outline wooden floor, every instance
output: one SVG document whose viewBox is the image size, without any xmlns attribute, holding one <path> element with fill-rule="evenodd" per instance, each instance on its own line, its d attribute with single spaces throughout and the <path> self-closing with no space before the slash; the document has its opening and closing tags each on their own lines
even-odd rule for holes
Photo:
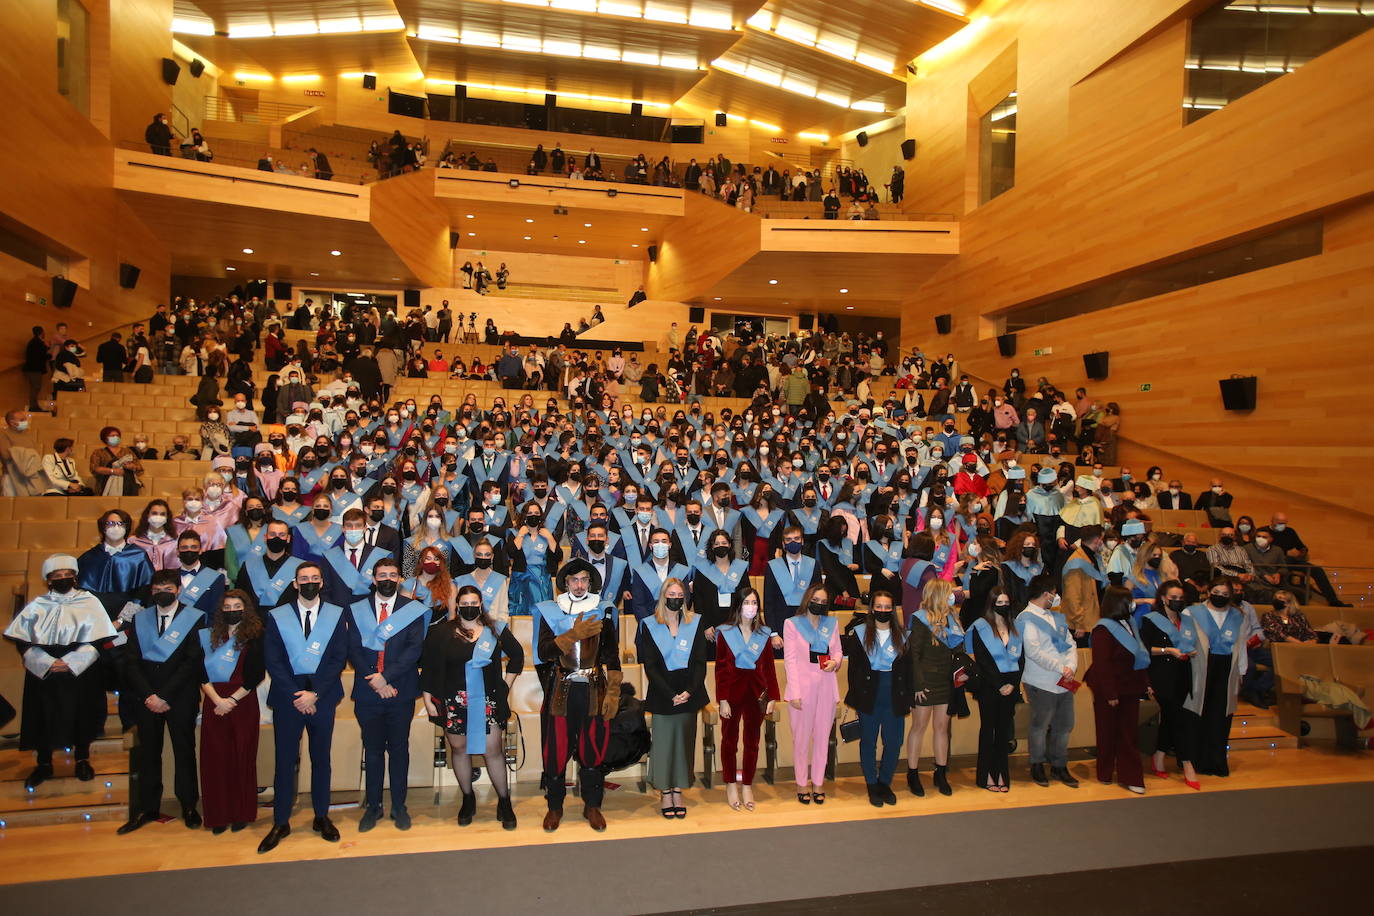
<svg viewBox="0 0 1374 916">
<path fill-rule="evenodd" d="M 953 796 L 915 798 L 906 793 L 903 772 L 897 778 L 898 805 L 876 809 L 870 806 L 860 777 L 844 777 L 832 784 L 824 807 L 798 805 L 791 782 L 756 786 L 758 809 L 752 813 L 728 809 L 722 787 L 687 792 L 688 817 L 682 821 L 665 822 L 657 813 L 656 795 L 642 795 L 629 786 L 608 792 L 604 809 L 610 828 L 603 834 L 592 833 L 580 816 L 580 802 L 570 794 L 562 828 L 550 835 L 539 829 L 546 805 L 530 784 L 516 800 L 519 830 L 506 833 L 494 821 L 494 800 L 479 794 L 478 818 L 467 829 L 456 826 L 457 801 L 447 789 L 436 804 L 433 790 L 412 791 L 408 806 L 414 819 L 413 829 L 402 834 L 387 820 L 368 834 L 357 834 L 358 809 L 339 809 L 331 815 L 343 834 L 341 843 L 328 844 L 311 832 L 309 810 L 299 810 L 292 822 L 294 832 L 272 853 L 259 857 L 255 847 L 270 826 L 270 810 L 263 809 L 259 822 L 243 832 L 215 836 L 206 830 L 189 831 L 178 821 L 150 825 L 127 837 L 115 836 L 115 822 L 23 827 L 0 831 L 0 884 L 229 865 L 578 842 L 862 820 L 867 819 L 1135 798 L 1122 788 L 1097 783 L 1090 760 L 1070 765 L 1082 788 L 1038 787 L 1024 777 L 1024 757 L 1013 761 L 1015 783 L 1010 793 L 996 794 L 974 788 L 972 767 L 951 769 Z M 1230 779 L 1203 778 L 1203 792 L 1374 780 L 1374 755 L 1308 746 L 1301 749 L 1256 750 L 1233 754 Z M 1192 794 L 1178 776 L 1165 780 L 1147 776 L 1148 794 Z"/>
</svg>

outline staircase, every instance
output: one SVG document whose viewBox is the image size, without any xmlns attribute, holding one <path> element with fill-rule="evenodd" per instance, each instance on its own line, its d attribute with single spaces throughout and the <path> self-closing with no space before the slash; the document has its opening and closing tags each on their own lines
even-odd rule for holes
<svg viewBox="0 0 1374 916">
<path fill-rule="evenodd" d="M 1229 739 L 1228 748 L 1231 752 L 1295 748 L 1299 747 L 1299 738 L 1285 732 L 1278 726 L 1277 708 L 1264 709 L 1242 702 L 1237 704 Z"/>
</svg>

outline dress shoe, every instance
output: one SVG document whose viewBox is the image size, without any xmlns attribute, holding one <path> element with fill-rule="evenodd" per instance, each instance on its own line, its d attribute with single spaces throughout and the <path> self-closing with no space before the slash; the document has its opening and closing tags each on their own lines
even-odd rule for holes
<svg viewBox="0 0 1374 916">
<path fill-rule="evenodd" d="M 588 806 L 584 808 L 583 815 L 593 830 L 597 832 L 601 832 L 605 831 L 607 826 L 606 821 L 599 807 Z"/>
<path fill-rule="evenodd" d="M 371 831 L 376 825 L 382 814 L 380 806 L 367 806 L 364 809 L 358 825 L 359 834 Z"/>
<path fill-rule="evenodd" d="M 891 788 L 889 784 L 880 784 L 879 788 L 882 794 L 882 799 L 885 804 L 895 806 L 897 803 L 897 797 Z"/>
<path fill-rule="evenodd" d="M 188 829 L 199 829 L 203 823 L 203 819 L 200 813 L 194 808 L 183 811 L 183 821 Z"/>
<path fill-rule="evenodd" d="M 142 813 L 135 816 L 117 829 L 117 835 L 125 835 L 139 829 L 147 824 L 160 818 L 162 816 L 157 812 L 151 813 Z"/>
<path fill-rule="evenodd" d="M 247 824 L 246 822 L 237 822 L 230 825 L 230 830 L 235 833 L 239 832 L 246 828 Z"/>
<path fill-rule="evenodd" d="M 873 806 L 881 808 L 884 804 L 884 799 L 880 793 L 878 784 L 867 784 L 867 791 L 869 803 Z"/>
<path fill-rule="evenodd" d="M 562 812 L 561 808 L 557 810 L 551 809 L 546 814 L 543 820 L 543 830 L 550 833 L 556 831 L 561 823 Z"/>
<path fill-rule="evenodd" d="M 918 769 L 908 769 L 907 775 L 907 779 L 909 790 L 913 796 L 924 797 L 925 791 L 920 778 Z"/>
<path fill-rule="evenodd" d="M 457 817 L 457 822 L 459 826 L 467 826 L 471 824 L 475 815 L 476 805 L 475 792 L 470 793 L 463 793 L 463 799 Z"/>
<path fill-rule="evenodd" d="M 77 779 L 81 781 L 92 781 L 95 777 L 95 772 L 89 760 L 76 760 L 74 773 Z"/>
<path fill-rule="evenodd" d="M 52 765 L 37 765 L 26 779 L 25 784 L 26 789 L 31 790 L 35 788 L 47 780 L 53 777 L 54 773 Z"/>
<path fill-rule="evenodd" d="M 282 824 L 274 824 L 269 832 L 260 843 L 257 850 L 260 855 L 274 850 L 280 841 L 291 833 L 291 828 L 289 824 L 280 823 Z"/>
<path fill-rule="evenodd" d="M 947 765 L 936 765 L 935 767 L 933 783 L 941 795 L 948 796 L 952 794 L 952 790 L 947 778 Z"/>
<path fill-rule="evenodd" d="M 1051 770 L 1051 776 L 1070 788 L 1079 788 L 1079 781 L 1071 774 L 1067 767 L 1053 767 Z"/>
<path fill-rule="evenodd" d="M 221 825 L 210 828 L 212 834 L 217 836 L 222 834 L 227 831 L 228 827 L 225 825 Z"/>
<path fill-rule="evenodd" d="M 1033 782 L 1042 787 L 1048 787 L 1049 783 L 1045 770 L 1045 765 L 1041 763 L 1035 763 L 1030 766 L 1030 776 Z"/>
<path fill-rule="evenodd" d="M 390 816 L 398 830 L 406 831 L 410 829 L 412 824 L 411 818 L 406 808 L 402 807 L 398 808 L 393 806 Z"/>
<path fill-rule="evenodd" d="M 517 826 L 517 821 L 510 798 L 508 797 L 500 797 L 498 801 L 496 812 L 498 820 L 505 830 L 514 830 Z"/>
<path fill-rule="evenodd" d="M 329 818 L 325 817 L 316 817 L 313 822 L 312 829 L 316 832 L 320 834 L 323 839 L 329 842 L 338 842 L 340 839 L 340 834 L 338 830 Z"/>
</svg>

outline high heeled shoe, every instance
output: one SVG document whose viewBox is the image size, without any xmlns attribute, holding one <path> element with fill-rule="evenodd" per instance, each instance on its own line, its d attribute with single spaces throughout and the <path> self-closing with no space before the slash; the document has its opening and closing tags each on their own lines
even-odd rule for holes
<svg viewBox="0 0 1374 916">
<path fill-rule="evenodd" d="M 1195 790 L 1200 790 L 1201 786 L 1200 781 L 1187 780 L 1185 776 L 1184 783 L 1188 788 Z"/>
<path fill-rule="evenodd" d="M 732 810 L 739 811 L 741 807 L 739 795 L 740 790 L 738 784 L 730 782 L 726 784 L 726 797 L 727 803 Z"/>
<path fill-rule="evenodd" d="M 1155 769 L 1152 765 L 1151 770 L 1153 776 L 1163 779 L 1169 779 L 1169 773 L 1165 770 Z"/>
<path fill-rule="evenodd" d="M 676 810 L 672 803 L 672 797 L 673 793 L 670 791 L 661 791 L 660 796 L 661 807 L 660 811 L 663 819 L 674 819 Z M 664 805 L 665 802 L 669 804 Z"/>
</svg>

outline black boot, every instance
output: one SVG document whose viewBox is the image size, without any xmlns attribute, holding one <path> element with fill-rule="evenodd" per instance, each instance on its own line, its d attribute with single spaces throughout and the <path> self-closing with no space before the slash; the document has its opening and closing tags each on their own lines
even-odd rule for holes
<svg viewBox="0 0 1374 916">
<path fill-rule="evenodd" d="M 457 818 L 458 826 L 467 826 L 471 824 L 476 810 L 476 805 L 475 792 L 471 793 L 463 793 L 463 798 Z"/>
<path fill-rule="evenodd" d="M 884 802 L 877 784 L 870 783 L 867 786 L 868 799 L 870 804 L 875 807 L 883 808 Z"/>
<path fill-rule="evenodd" d="M 918 797 L 924 797 L 925 791 L 920 778 L 918 769 L 912 768 L 908 770 L 907 779 L 909 789 L 912 794 Z"/>
<path fill-rule="evenodd" d="M 517 821 L 510 798 L 507 796 L 498 798 L 497 810 L 496 812 L 498 821 L 502 824 L 503 829 L 508 830 L 515 830 L 517 826 Z"/>
<path fill-rule="evenodd" d="M 1038 785 L 1044 787 L 1048 787 L 1049 781 L 1045 771 L 1045 765 L 1042 763 L 1033 763 L 1030 767 L 1030 775 L 1032 780 Z"/>
<path fill-rule="evenodd" d="M 935 786 L 942 795 L 947 796 L 952 795 L 952 789 L 949 784 L 947 778 L 947 765 L 942 765 L 936 764 L 934 770 L 934 777 L 933 781 Z"/>
</svg>

